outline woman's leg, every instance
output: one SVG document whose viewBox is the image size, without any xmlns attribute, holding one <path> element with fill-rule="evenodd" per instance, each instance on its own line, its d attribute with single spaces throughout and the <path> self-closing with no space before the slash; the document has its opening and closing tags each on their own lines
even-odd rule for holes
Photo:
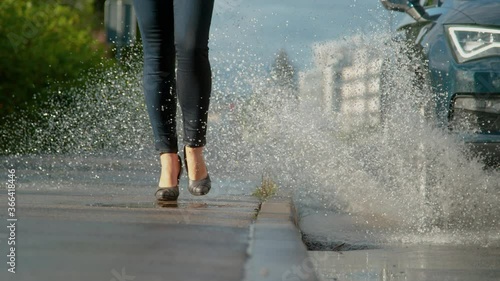
<svg viewBox="0 0 500 281">
<path fill-rule="evenodd" d="M 159 187 L 173 187 L 178 185 L 177 178 L 180 171 L 180 164 L 177 157 L 178 147 L 176 129 L 175 57 L 174 34 L 173 0 L 134 0 L 134 7 L 136 11 L 143 44 L 144 56 L 144 75 L 143 84 L 146 104 L 154 136 L 155 147 L 160 153 L 161 171 Z"/>
<path fill-rule="evenodd" d="M 214 0 L 174 0 L 175 43 L 177 56 L 177 91 L 183 115 L 184 131 L 184 137 L 183 141 L 186 146 L 187 164 L 190 168 L 188 177 L 193 180 L 203 179 L 208 175 L 202 154 L 206 142 L 207 122 L 210 96 L 211 92 L 211 69 L 208 54 L 209 31 L 211 22 Z"/>
<path fill-rule="evenodd" d="M 174 0 L 175 42 L 178 66 L 177 71 L 177 91 L 183 115 L 184 127 L 184 144 L 190 147 L 201 147 L 205 145 L 209 102 L 211 91 L 211 70 L 208 55 L 208 41 L 214 0 Z"/>
<path fill-rule="evenodd" d="M 175 153 L 178 151 L 176 127 L 175 58 L 173 1 L 173 0 L 134 0 L 134 6 L 137 16 L 143 44 L 144 60 L 143 83 L 146 105 L 153 131 L 154 136 L 155 148 L 161 153 Z"/>
</svg>

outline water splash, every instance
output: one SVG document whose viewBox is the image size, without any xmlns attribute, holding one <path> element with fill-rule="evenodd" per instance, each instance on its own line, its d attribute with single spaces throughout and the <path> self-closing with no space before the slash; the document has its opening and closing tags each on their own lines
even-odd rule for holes
<svg viewBox="0 0 500 281">
<path fill-rule="evenodd" d="M 310 109 L 301 114 L 294 113 L 291 119 L 308 120 L 299 128 L 307 130 L 300 132 L 310 136 L 307 156 L 301 159 L 316 159 L 304 165 L 306 178 L 302 179 L 302 186 L 309 181 L 314 188 L 305 193 L 313 193 L 316 201 L 321 200 L 326 209 L 334 209 L 357 215 L 354 219 L 357 223 L 371 225 L 363 230 L 380 232 L 381 228 L 392 229 L 384 235 L 385 242 L 398 242 L 471 243 L 485 245 L 498 245 L 500 209 L 497 202 L 500 198 L 500 175 L 497 170 L 485 170 L 481 160 L 468 153 L 465 145 L 459 139 L 436 127 L 427 106 L 432 99 L 429 89 L 424 85 L 415 86 L 414 58 L 401 51 L 401 56 L 395 56 L 392 64 L 379 63 L 389 73 L 396 74 L 388 88 L 380 89 L 379 93 L 386 91 L 397 98 L 390 99 L 390 109 L 386 114 L 384 124 L 375 125 L 370 115 L 365 121 L 354 118 L 352 112 L 359 116 L 371 110 L 365 105 L 370 103 L 369 87 L 358 84 L 370 85 L 368 64 L 381 59 L 381 55 L 406 48 L 386 36 L 365 38 L 352 38 L 344 42 L 333 42 L 317 48 L 318 69 L 311 71 L 311 75 L 318 72 L 323 74 L 329 82 L 326 89 L 321 86 L 311 92 L 328 93 L 327 97 L 321 100 L 330 110 L 334 103 L 333 110 L 308 119 Z M 288 153 L 307 145 L 295 142 L 286 144 L 293 147 Z M 342 110 L 345 103 L 352 104 L 351 112 Z M 361 71 L 361 79 L 353 79 L 348 75 L 354 76 Z M 333 55 L 331 62 L 324 64 Z M 338 53 L 350 58 L 346 60 Z M 333 96 L 333 103 L 327 99 Z M 302 137 L 292 139 L 302 141 Z"/>
<path fill-rule="evenodd" d="M 356 215 L 355 220 L 379 228 L 391 229 L 391 234 L 385 233 L 384 242 L 402 242 L 469 243 L 485 245 L 498 245 L 500 209 L 500 175 L 497 170 L 485 170 L 482 160 L 470 154 L 460 139 L 436 127 L 426 107 L 432 98 L 430 91 L 425 85 L 415 86 L 413 59 L 402 52 L 392 65 L 383 65 L 389 72 L 397 74 L 388 90 L 398 98 L 391 100 L 391 111 L 385 115 L 385 125 L 379 124 L 378 105 L 380 90 L 373 77 L 378 77 L 382 62 L 381 55 L 401 46 L 384 34 L 367 38 L 348 38 L 341 42 L 323 44 L 316 48 L 317 68 L 302 74 L 301 86 L 296 99 L 292 88 L 285 89 L 267 80 L 255 80 L 252 97 L 236 114 L 238 134 L 233 134 L 234 139 L 239 139 L 244 146 L 227 143 L 222 147 L 226 154 L 244 160 L 230 165 L 231 171 L 253 172 L 267 170 L 278 176 L 280 183 L 292 192 L 298 200 L 308 196 L 325 207 L 325 211 L 334 209 Z"/>
<path fill-rule="evenodd" d="M 264 62 L 249 63 L 245 59 L 255 57 L 248 49 L 226 56 L 214 57 L 214 83 L 207 151 L 210 172 L 221 177 L 259 179 L 264 171 L 273 174 L 283 189 L 292 193 L 299 202 L 306 198 L 311 198 L 326 209 L 355 214 L 369 224 L 384 220 L 397 234 L 386 238 L 401 241 L 438 241 L 425 238 L 452 235 L 454 241 L 461 241 L 460 237 L 473 237 L 487 244 L 498 240 L 500 213 L 500 176 L 498 172 L 484 170 L 480 160 L 468 155 L 463 144 L 457 139 L 430 124 L 417 105 L 426 105 L 430 92 L 424 87 L 413 87 L 412 58 L 402 56 L 390 67 L 398 73 L 389 90 L 399 97 L 391 102 L 391 110 L 384 127 L 379 124 L 378 105 L 380 91 L 378 83 L 383 54 L 392 49 L 387 35 L 379 35 L 368 38 L 358 37 L 318 45 L 315 49 L 315 68 L 302 73 L 296 83 L 283 83 L 270 75 Z M 113 183 L 132 176 L 135 182 L 141 182 L 141 174 L 156 177 L 147 170 L 154 167 L 151 135 L 141 90 L 140 55 L 135 54 L 121 66 L 93 75 L 85 87 L 73 89 L 55 96 L 40 113 L 38 124 L 18 119 L 18 153 L 4 162 L 15 160 L 32 172 L 31 176 L 40 179 L 49 177 L 54 184 L 63 185 L 63 177 L 75 178 L 75 167 L 88 169 L 90 177 L 98 177 L 94 165 L 84 166 L 88 159 L 104 159 L 99 168 L 123 172 L 114 175 Z M 429 183 L 428 195 L 422 197 L 422 186 Z M 50 159 L 43 166 L 35 159 Z"/>
</svg>

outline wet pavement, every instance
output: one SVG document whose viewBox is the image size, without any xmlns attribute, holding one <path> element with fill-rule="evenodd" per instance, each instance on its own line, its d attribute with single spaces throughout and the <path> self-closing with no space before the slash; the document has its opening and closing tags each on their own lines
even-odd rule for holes
<svg viewBox="0 0 500 281">
<path fill-rule="evenodd" d="M 328 252 L 310 251 L 310 257 L 314 262 L 320 279 L 324 281 L 339 281 L 343 280 L 362 281 L 383 281 L 387 280 L 402 281 L 444 281 L 448 280 L 459 281 L 500 281 L 500 249 L 496 249 L 458 246 L 440 246 L 422 245 L 402 247 L 341 252 Z"/>
<path fill-rule="evenodd" d="M 308 274 L 306 280 L 317 280 L 313 271 L 300 267 L 308 258 L 307 250 L 300 238 L 300 234 L 296 226 L 293 206 L 289 198 L 274 199 L 261 204 L 255 197 L 242 195 L 238 196 L 220 196 L 216 199 L 191 197 L 185 194 L 175 203 L 153 203 L 151 194 L 109 193 L 93 188 L 94 192 L 65 190 L 59 191 L 21 189 L 16 193 L 16 228 L 13 232 L 15 240 L 15 273 L 8 272 L 9 234 L 3 230 L 0 237 L 0 263 L 4 265 L 0 275 L 0 280 L 55 280 L 104 280 L 121 281 L 144 280 L 232 280 L 281 280 L 290 276 L 294 278 L 299 274 Z M 7 226 L 9 222 L 7 216 L 8 198 L 4 191 L 0 196 L 0 210 L 5 210 L 0 216 Z"/>
<path fill-rule="evenodd" d="M 75 192 L 47 192 L 23 191 L 18 193 L 16 241 L 16 274 L 8 273 L 6 265 L 6 234 L 2 236 L 0 261 L 4 268 L 0 273 L 0 280 L 197 280 L 241 280 L 244 274 L 243 267 L 246 261 L 249 236 L 249 227 L 254 220 L 260 203 L 252 197 L 228 197 L 217 200 L 205 200 L 183 199 L 176 204 L 158 205 L 151 202 L 151 196 L 142 195 L 92 195 Z M 1 219 L 6 222 L 7 198 L 3 193 L 0 199 Z"/>
<path fill-rule="evenodd" d="M 408 229 L 406 234 L 393 223 L 369 216 L 359 216 L 330 211 L 305 213 L 300 220 L 300 226 L 303 232 L 303 238 L 310 249 L 309 253 L 310 259 L 314 266 L 319 279 L 325 281 L 384 281 L 388 280 L 421 281 L 443 281 L 447 280 L 460 281 L 500 281 L 500 233 L 493 220 L 491 229 L 480 231 L 461 231 L 453 233 L 444 231 L 425 233 L 412 233 Z"/>
<path fill-rule="evenodd" d="M 500 237 L 495 227 L 476 240 L 490 243 L 478 246 L 452 245 L 455 237 L 443 235 L 397 237 L 386 230 L 395 227 L 391 222 L 371 215 L 357 216 L 340 213 L 336 210 L 310 209 L 301 204 L 297 205 L 302 234 L 295 225 L 297 217 L 289 198 L 280 198 L 263 204 L 249 195 L 256 185 L 256 181 L 223 179 L 216 182 L 213 192 L 203 197 L 192 197 L 184 189 L 178 202 L 160 205 L 152 201 L 156 174 L 150 173 L 144 181 L 140 171 L 130 172 L 127 163 L 118 162 L 113 168 L 97 167 L 89 177 L 79 163 L 71 169 L 53 166 L 49 177 L 31 172 L 34 168 L 21 166 L 17 173 L 20 187 L 16 195 L 17 209 L 16 236 L 16 274 L 7 273 L 8 236 L 4 226 L 0 232 L 0 263 L 5 265 L 0 274 L 0 280 L 112 280 L 116 281 L 149 280 L 318 280 L 330 281 L 335 280 L 500 280 Z M 0 196 L 0 219 L 8 226 L 7 215 L 8 199 L 4 189 Z M 301 240 L 301 234 L 319 243 L 307 244 L 334 251 L 307 251 Z M 459 242 L 472 241 L 473 234 L 463 236 Z M 390 243 L 390 238 L 395 241 L 410 240 L 417 243 Z M 449 245 L 434 245 L 441 242 Z"/>
</svg>

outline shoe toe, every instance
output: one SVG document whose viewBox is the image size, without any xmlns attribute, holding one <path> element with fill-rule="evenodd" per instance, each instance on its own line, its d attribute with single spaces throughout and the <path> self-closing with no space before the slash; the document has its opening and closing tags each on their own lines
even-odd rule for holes
<svg viewBox="0 0 500 281">
<path fill-rule="evenodd" d="M 179 196 L 179 192 L 178 188 L 161 188 L 157 190 L 155 194 L 157 200 L 168 201 L 172 201 L 177 200 L 178 196 Z"/>
<path fill-rule="evenodd" d="M 190 180 L 189 183 L 189 187 L 188 189 L 192 195 L 199 196 L 208 194 L 211 188 L 211 181 L 209 176 L 207 174 L 207 178 L 206 178 L 202 180 Z"/>
<path fill-rule="evenodd" d="M 207 194 L 210 190 L 210 187 L 206 186 L 200 186 L 195 188 L 195 193 L 203 195 Z"/>
</svg>

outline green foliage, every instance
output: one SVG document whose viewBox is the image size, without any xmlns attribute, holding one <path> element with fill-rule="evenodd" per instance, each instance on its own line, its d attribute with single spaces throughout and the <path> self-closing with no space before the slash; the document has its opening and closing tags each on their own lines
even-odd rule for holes
<svg viewBox="0 0 500 281">
<path fill-rule="evenodd" d="M 53 83 L 58 82 L 58 87 L 74 86 L 82 82 L 85 72 L 106 62 L 101 59 L 106 55 L 103 47 L 92 38 L 92 24 L 88 21 L 91 19 L 92 1 L 68 1 L 64 2 L 48 1 L 32 1 L 2 0 L 0 5 L 0 118 L 10 114 L 20 108 L 38 104 L 47 98 L 52 91 L 47 90 Z"/>
<path fill-rule="evenodd" d="M 291 89 L 296 88 L 296 71 L 289 58 L 287 52 L 282 48 L 278 53 L 272 66 L 271 73 L 271 77 L 277 86 L 283 87 L 287 87 Z"/>
<path fill-rule="evenodd" d="M 285 50 L 281 49 L 278 53 L 274 61 L 271 66 L 269 79 L 253 88 L 252 95 L 242 102 L 241 110 L 236 119 L 242 131 L 242 139 L 247 142 L 258 143 L 261 145 L 272 144 L 280 141 L 281 135 L 274 133 L 279 126 L 289 126 L 282 122 L 282 116 L 290 112 L 294 112 L 298 103 L 298 85 L 296 71 Z"/>
</svg>

